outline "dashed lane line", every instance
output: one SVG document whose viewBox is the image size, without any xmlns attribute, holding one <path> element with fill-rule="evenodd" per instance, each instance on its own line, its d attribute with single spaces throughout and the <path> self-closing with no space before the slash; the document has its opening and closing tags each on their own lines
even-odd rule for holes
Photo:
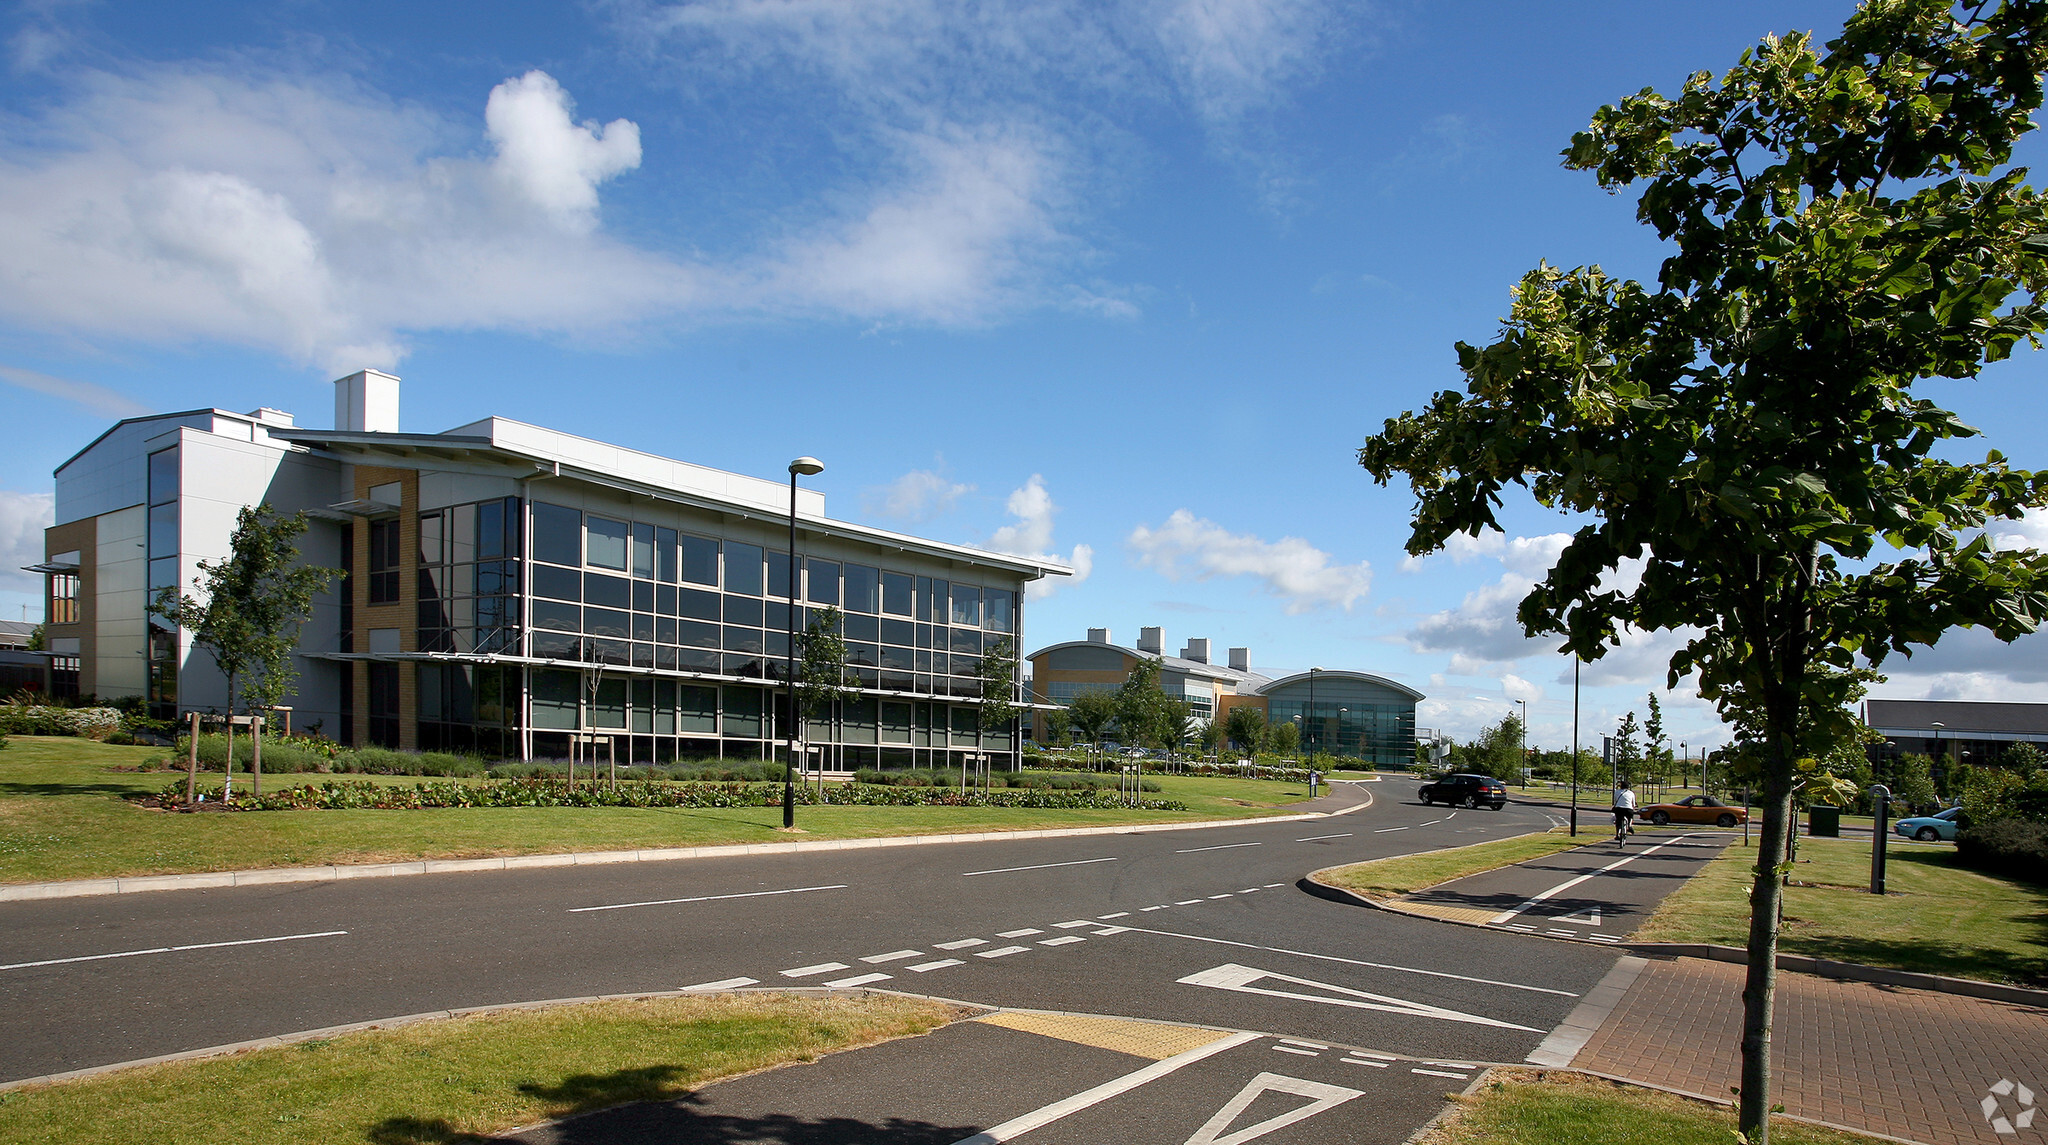
<svg viewBox="0 0 2048 1145">
<path fill-rule="evenodd" d="M 958 950 L 987 944 L 987 940 L 976 938 L 964 939 L 932 944 L 936 949 L 945 950 Z"/>
<path fill-rule="evenodd" d="M 998 937 L 1012 939 L 1040 934 L 1042 930 L 1035 928 L 1021 928 L 1008 931 L 998 932 Z"/>
<path fill-rule="evenodd" d="M 736 977 L 682 987 L 686 991 L 718 991 L 734 989 L 758 984 L 758 979 L 747 977 Z"/>
<path fill-rule="evenodd" d="M 1348 837 L 1352 837 L 1353 833 L 1338 833 L 1301 838 L 1296 840 L 1299 842 L 1316 841 Z"/>
<path fill-rule="evenodd" d="M 1118 856 L 1105 857 L 1054 863 L 1040 864 L 1008 868 L 993 869 L 963 873 L 963 877 L 973 877 L 994 874 L 1036 870 L 1113 861 L 1118 861 Z"/>
<path fill-rule="evenodd" d="M 1121 911 L 1096 917 L 1100 920 L 1106 920 L 1124 917 L 1128 917 L 1131 912 L 1125 911 Z"/>
<path fill-rule="evenodd" d="M 922 952 L 916 950 L 906 949 L 887 953 L 861 957 L 860 961 L 872 964 L 879 964 L 911 958 L 921 957 Z"/>
<path fill-rule="evenodd" d="M 1177 850 L 1175 854 L 1182 854 L 1203 852 L 1221 849 L 1230 849 L 1263 845 L 1263 843 L 1258 841 L 1216 845 L 1207 847 Z"/>
<path fill-rule="evenodd" d="M 1576 992 L 1464 975 L 1441 971 L 1361 960 L 1339 956 L 1300 951 L 1212 937 L 1138 927 L 1122 928 L 1144 933 L 1295 956 L 1312 959 L 1494 986 L 1563 997 L 1580 997 Z"/>
<path fill-rule="evenodd" d="M 850 988 L 888 980 L 894 976 L 884 973 L 871 973 L 837 980 L 828 981 L 823 984 L 831 988 Z"/>
<path fill-rule="evenodd" d="M 922 973 L 953 966 L 963 965 L 962 960 L 949 958 L 920 964 L 914 964 L 905 968 L 910 971 Z"/>
<path fill-rule="evenodd" d="M 1398 831 L 1404 831 L 1410 828 L 1404 826 L 1396 827 L 1381 829 L 1377 829 L 1372 833 L 1386 833 Z"/>
<path fill-rule="evenodd" d="M 0 965 L 1 971 L 113 959 L 220 948 L 266 944 L 315 938 L 341 936 L 349 933 L 344 930 L 329 931 L 250 939 L 151 948 L 100 954 L 42 960 Z"/>
<path fill-rule="evenodd" d="M 809 977 L 824 973 L 851 968 L 847 964 L 839 962 L 830 962 L 779 971 L 783 976 L 793 978 Z"/>
<path fill-rule="evenodd" d="M 992 959 L 1029 951 L 1027 947 L 1018 945 L 998 948 L 992 950 L 976 952 L 975 957 Z"/>
<path fill-rule="evenodd" d="M 565 913 L 581 913 L 709 901 L 775 896 L 838 889 L 849 889 L 847 884 L 827 885 L 754 892 L 715 895 L 603 905 L 570 909 Z"/>
<path fill-rule="evenodd" d="M 1059 946 L 1087 941 L 1084 937 L 1076 935 L 1067 935 L 1039 941 L 1040 946 Z"/>
</svg>

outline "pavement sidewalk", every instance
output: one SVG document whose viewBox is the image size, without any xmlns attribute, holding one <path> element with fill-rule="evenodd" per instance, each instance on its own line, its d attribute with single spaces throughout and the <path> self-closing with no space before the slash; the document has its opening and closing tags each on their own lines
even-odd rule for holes
<svg viewBox="0 0 2048 1145">
<path fill-rule="evenodd" d="M 1773 1097 L 1792 1116 L 1931 1145 L 2025 1139 L 2042 1128 L 2016 1124 L 2030 1105 L 2021 1094 L 2048 1105 L 2048 1008 L 1781 971 L 1773 1020 Z M 1724 1102 L 1739 1081 L 1743 966 L 1690 958 L 1649 959 L 1619 1002 L 1570 1062 L 1572 1068 Z M 1994 1119 L 2005 1117 L 2008 1132 L 2000 1133 Z"/>
</svg>

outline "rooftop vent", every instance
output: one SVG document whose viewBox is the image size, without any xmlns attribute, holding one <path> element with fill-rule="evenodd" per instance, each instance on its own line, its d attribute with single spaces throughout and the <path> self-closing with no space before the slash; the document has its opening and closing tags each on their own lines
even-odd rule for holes
<svg viewBox="0 0 2048 1145">
<path fill-rule="evenodd" d="M 1209 663 L 1211 641 L 1207 638 L 1191 638 L 1181 654 L 1181 658 L 1195 662 L 1205 664 Z"/>
<path fill-rule="evenodd" d="M 399 432 L 399 378 L 373 369 L 366 369 L 335 380 L 335 429 L 339 431 L 393 433 Z"/>
<path fill-rule="evenodd" d="M 1249 652 L 1249 647 L 1235 647 L 1228 649 L 1228 663 L 1231 670 L 1250 673 Z"/>
<path fill-rule="evenodd" d="M 1104 644 L 1112 643 L 1110 629 L 1106 628 L 1089 628 L 1087 638 L 1088 642 Z"/>
<path fill-rule="evenodd" d="M 1137 648 L 1141 652 L 1156 655 L 1163 655 L 1163 629 L 1159 627 L 1141 627 Z"/>
</svg>

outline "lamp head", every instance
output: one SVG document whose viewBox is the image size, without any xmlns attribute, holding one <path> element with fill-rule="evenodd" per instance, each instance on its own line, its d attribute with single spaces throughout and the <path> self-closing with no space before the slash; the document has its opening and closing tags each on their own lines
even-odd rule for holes
<svg viewBox="0 0 2048 1145">
<path fill-rule="evenodd" d="M 824 468 L 823 464 L 818 459 L 808 456 L 801 456 L 790 462 L 788 469 L 791 475 L 798 475 L 811 476 L 822 472 Z"/>
</svg>

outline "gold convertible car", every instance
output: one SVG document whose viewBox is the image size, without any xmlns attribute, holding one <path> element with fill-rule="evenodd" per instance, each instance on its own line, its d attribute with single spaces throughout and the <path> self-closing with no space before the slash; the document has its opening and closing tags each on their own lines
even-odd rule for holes
<svg viewBox="0 0 2048 1145">
<path fill-rule="evenodd" d="M 1710 824 L 1725 828 L 1737 826 L 1748 819 L 1748 810 L 1742 807 L 1728 805 L 1710 796 L 1696 795 L 1674 803 L 1657 804 L 1639 808 L 1637 818 L 1660 826 L 1671 823 Z"/>
</svg>

